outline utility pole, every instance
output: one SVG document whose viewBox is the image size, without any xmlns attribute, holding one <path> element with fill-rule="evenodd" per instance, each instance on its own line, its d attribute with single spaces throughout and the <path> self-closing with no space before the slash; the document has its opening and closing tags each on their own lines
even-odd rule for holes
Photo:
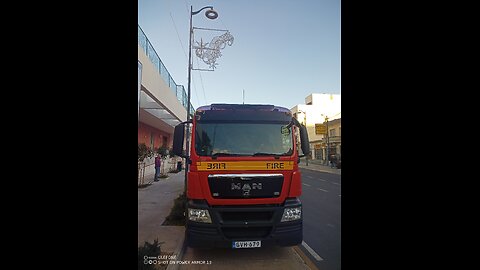
<svg viewBox="0 0 480 270">
<path fill-rule="evenodd" d="M 232 46 L 234 38 L 228 30 L 194 27 L 192 23 L 193 15 L 196 15 L 206 8 L 205 16 L 212 21 L 218 17 L 218 13 L 213 8 L 213 6 L 206 6 L 196 11 L 193 11 L 193 6 L 191 6 L 190 11 L 189 48 L 188 78 L 187 111 L 187 121 L 190 121 L 194 112 L 190 103 L 191 97 L 191 74 L 192 70 L 207 71 L 214 71 L 217 64 L 216 59 L 221 56 L 220 50 L 225 48 L 226 45 Z M 199 46 L 193 46 L 194 40 L 194 29 L 210 31 L 220 31 L 225 33 L 220 36 L 214 37 L 210 43 L 204 43 L 202 39 L 201 42 L 196 42 Z M 191 131 L 191 126 L 187 126 L 186 135 L 186 151 L 185 180 L 185 192 L 187 189 L 187 177 L 189 164 L 190 148 L 191 141 L 190 137 Z M 201 58 L 204 62 L 210 66 L 210 69 L 197 69 L 193 68 L 192 53 L 192 49 L 195 49 L 195 53 L 197 57 Z"/>
<path fill-rule="evenodd" d="M 205 16 L 209 19 L 215 19 L 218 17 L 218 13 L 214 10 L 213 11 L 213 6 L 206 6 L 197 11 L 193 11 L 193 6 L 191 6 L 190 13 L 190 18 L 189 22 L 190 26 L 189 33 L 189 52 L 188 75 L 188 82 L 187 105 L 187 121 L 191 121 L 191 103 L 190 105 L 191 99 L 191 72 L 193 68 L 192 54 L 193 32 L 194 31 L 192 23 L 193 16 L 205 9 L 211 9 L 206 11 Z M 188 125 L 186 129 L 186 153 L 185 168 L 184 191 L 187 192 L 187 178 L 189 165 L 190 147 L 190 126 Z"/>
<path fill-rule="evenodd" d="M 326 151 L 327 159 L 327 165 L 331 165 L 329 164 L 330 162 L 330 156 L 329 151 L 330 153 L 329 137 L 328 120 L 328 116 L 325 116 L 326 126 L 326 137 L 327 147 Z"/>
</svg>

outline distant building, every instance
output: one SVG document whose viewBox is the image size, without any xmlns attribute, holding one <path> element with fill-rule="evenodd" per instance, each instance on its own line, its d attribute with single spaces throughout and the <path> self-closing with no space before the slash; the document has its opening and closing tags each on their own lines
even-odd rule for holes
<svg viewBox="0 0 480 270">
<path fill-rule="evenodd" d="M 309 159 L 313 159 L 322 160 L 326 163 L 328 151 L 330 155 L 334 154 L 341 159 L 341 95 L 333 94 L 325 94 L 313 93 L 305 98 L 305 104 L 299 104 L 290 109 L 299 122 L 306 125 L 309 136 L 311 154 Z M 327 124 L 326 120 L 328 117 L 328 142 L 326 134 L 316 134 L 315 125 L 318 124 L 324 124 L 326 129 Z M 327 151 L 327 145 L 330 145 L 329 150 Z"/>
<path fill-rule="evenodd" d="M 322 149 L 322 151 L 325 151 L 327 145 L 329 145 L 330 146 L 329 151 L 329 155 L 334 155 L 339 159 L 341 159 L 341 118 L 340 118 L 330 121 L 329 119 L 328 124 L 328 139 L 326 136 L 322 140 L 321 144 L 317 142 L 313 145 L 318 149 Z"/>
</svg>

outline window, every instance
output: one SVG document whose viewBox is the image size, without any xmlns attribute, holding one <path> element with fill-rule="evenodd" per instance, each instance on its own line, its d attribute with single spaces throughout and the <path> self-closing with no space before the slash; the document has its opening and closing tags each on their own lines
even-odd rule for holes
<svg viewBox="0 0 480 270">
<path fill-rule="evenodd" d="M 320 144 L 315 144 L 314 146 L 315 152 L 314 150 L 315 154 L 315 159 L 320 160 L 322 159 L 322 145 Z"/>
<path fill-rule="evenodd" d="M 293 140 L 291 127 L 287 128 L 285 125 L 269 123 L 204 123 L 198 122 L 196 126 L 195 135 L 195 149 L 197 154 L 201 156 L 209 156 L 217 154 L 230 155 L 291 155 L 293 152 Z"/>
<path fill-rule="evenodd" d="M 168 141 L 168 137 L 167 136 L 163 136 L 163 142 L 162 143 L 163 147 L 167 147 Z"/>
<path fill-rule="evenodd" d="M 336 130 L 335 129 L 331 129 L 330 131 L 330 135 L 331 137 L 336 136 L 336 131 L 335 133 Z"/>
<path fill-rule="evenodd" d="M 154 134 L 152 131 L 150 134 L 150 147 L 153 151 L 154 147 Z"/>
</svg>

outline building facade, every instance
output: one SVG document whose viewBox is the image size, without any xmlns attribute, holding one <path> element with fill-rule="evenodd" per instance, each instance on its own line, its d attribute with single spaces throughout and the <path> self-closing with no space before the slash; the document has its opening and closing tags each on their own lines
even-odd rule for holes
<svg viewBox="0 0 480 270">
<path fill-rule="evenodd" d="M 331 121 L 329 119 L 328 123 L 325 123 L 326 125 L 328 124 L 328 136 L 324 136 L 321 142 L 315 142 L 314 145 L 315 148 L 320 149 L 321 155 L 318 152 L 319 159 L 325 160 L 324 159 L 327 155 L 327 147 L 328 149 L 328 155 L 336 155 L 337 159 L 341 159 L 341 118 L 338 118 Z"/>
<path fill-rule="evenodd" d="M 184 87 L 175 83 L 175 82 L 140 26 L 138 26 L 138 127 L 138 144 L 143 143 L 152 150 L 162 147 L 172 148 L 173 138 L 174 127 L 181 122 L 187 120 L 187 96 Z M 194 110 L 190 103 L 190 111 Z"/>
<path fill-rule="evenodd" d="M 322 160 L 325 164 L 327 160 L 327 154 L 335 154 L 339 159 L 341 156 L 341 95 L 333 94 L 325 94 L 313 93 L 305 98 L 305 104 L 299 104 L 291 108 L 291 112 L 298 121 L 307 127 L 311 152 L 309 159 L 318 160 Z M 317 134 L 316 129 L 316 125 L 323 125 L 325 130 L 329 134 L 324 133 Z"/>
</svg>

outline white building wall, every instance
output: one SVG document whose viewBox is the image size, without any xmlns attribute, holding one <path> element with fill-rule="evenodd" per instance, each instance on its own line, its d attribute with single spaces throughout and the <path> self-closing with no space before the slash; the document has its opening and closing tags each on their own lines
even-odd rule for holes
<svg viewBox="0 0 480 270">
<path fill-rule="evenodd" d="M 315 134 L 315 124 L 321 124 L 325 122 L 325 116 L 328 116 L 329 121 L 336 119 L 341 118 L 341 94 L 323 94 L 313 93 L 305 98 L 305 104 L 299 104 L 290 109 L 293 114 L 297 114 L 299 122 L 304 123 L 306 115 L 306 125 L 309 137 L 310 142 L 314 141 L 318 141 L 322 140 L 324 136 Z M 314 148 L 312 143 L 311 145 L 312 157 L 315 157 Z"/>
<path fill-rule="evenodd" d="M 148 57 L 145 53 L 140 45 L 138 45 L 138 59 L 142 66 L 142 85 L 174 115 L 182 121 L 186 121 L 186 109 L 181 105 L 176 96 L 176 95 L 170 88 L 158 72 L 158 71 L 153 65 Z"/>
</svg>

